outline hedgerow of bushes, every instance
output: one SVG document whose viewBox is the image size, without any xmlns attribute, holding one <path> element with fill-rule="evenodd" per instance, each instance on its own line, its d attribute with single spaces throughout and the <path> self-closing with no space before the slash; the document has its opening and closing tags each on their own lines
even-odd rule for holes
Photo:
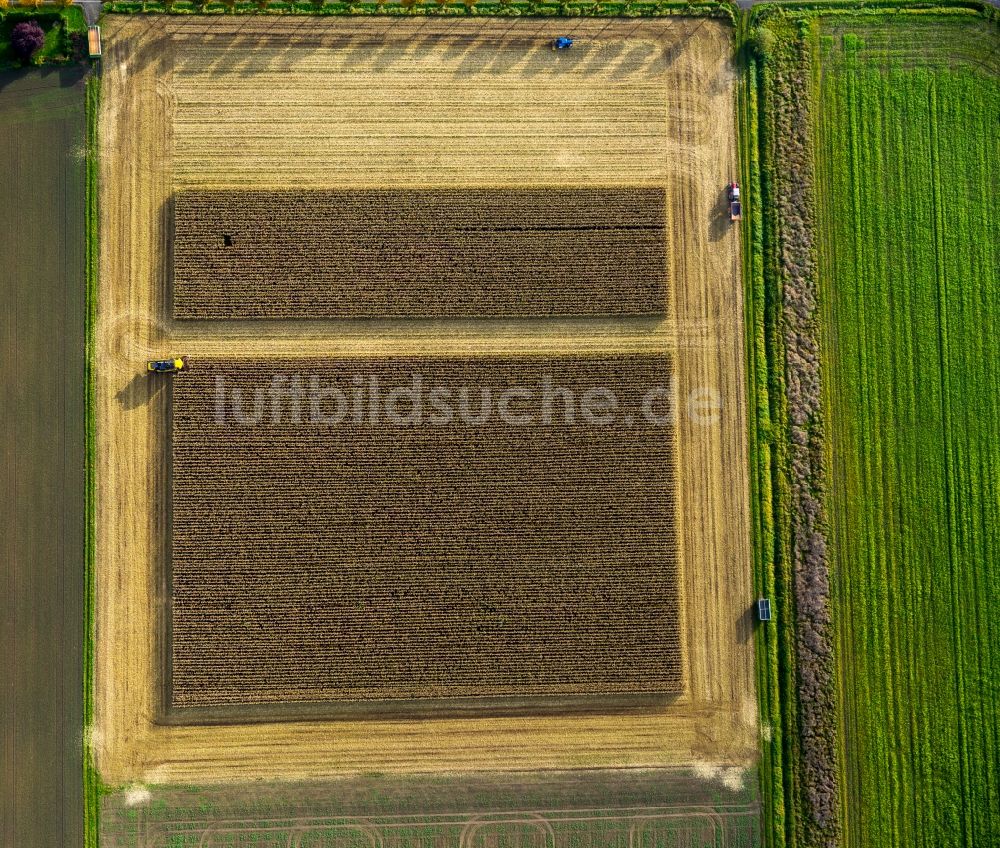
<svg viewBox="0 0 1000 848">
<path fill-rule="evenodd" d="M 285 0 L 256 0 L 252 2 L 204 0 L 118 0 L 104 4 L 103 11 L 113 13 L 222 14 L 299 14 L 323 16 L 368 15 L 427 16 L 431 15 L 464 16 L 606 17 L 658 17 L 672 15 L 707 16 L 734 20 L 734 7 L 727 3 L 711 0 L 690 3 L 673 0 L 651 0 L 595 2 L 545 2 L 541 0 L 506 0 L 486 2 L 443 0 L 428 2 L 422 0 L 383 2 L 289 2 Z"/>
<path fill-rule="evenodd" d="M 784 666 L 794 685 L 794 706 L 786 716 L 794 719 L 798 732 L 789 752 L 795 810 L 790 838 L 805 847 L 832 848 L 839 842 L 838 777 L 836 754 L 836 711 L 826 517 L 824 506 L 825 474 L 817 292 L 817 255 L 815 239 L 812 129 L 810 109 L 811 58 L 807 21 L 794 23 L 780 13 L 751 34 L 747 42 L 762 70 L 764 183 L 768 208 L 764 262 L 778 301 L 774 316 L 781 361 L 775 388 L 782 396 L 778 438 L 777 529 L 792 597 L 794 622 L 789 631 L 791 640 Z"/>
</svg>

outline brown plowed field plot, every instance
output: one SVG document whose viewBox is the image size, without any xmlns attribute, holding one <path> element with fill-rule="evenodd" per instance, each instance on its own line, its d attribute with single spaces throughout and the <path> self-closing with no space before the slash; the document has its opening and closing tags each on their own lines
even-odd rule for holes
<svg viewBox="0 0 1000 848">
<path fill-rule="evenodd" d="M 578 45 L 565 54 L 550 51 L 551 23 L 543 20 L 158 18 L 109 16 L 102 76 L 101 159 L 102 262 L 99 294 L 97 400 L 97 721 L 92 737 L 105 781 L 201 782 L 265 776 L 316 777 L 369 772 L 749 763 L 758 751 L 749 607 L 751 598 L 744 426 L 743 327 L 738 234 L 728 223 L 722 187 L 736 170 L 731 29 L 711 20 L 571 21 Z M 143 358 L 177 352 L 189 355 L 193 371 L 236 358 L 337 360 L 412 357 L 425 361 L 581 361 L 612 356 L 664 356 L 672 363 L 677 414 L 674 430 L 682 692 L 657 707 L 543 714 L 467 714 L 419 720 L 402 716 L 220 724 L 212 727 L 159 723 L 169 643 L 159 635 L 169 617 L 171 405 L 169 383 L 142 375 Z M 648 187 L 665 193 L 666 314 L 646 317 L 311 320 L 174 320 L 170 309 L 171 198 L 181 191 L 228 190 L 550 189 Z"/>
<path fill-rule="evenodd" d="M 171 703 L 174 707 L 331 700 L 678 692 L 682 683 L 675 507 L 673 428 L 664 413 L 642 417 L 643 395 L 671 384 L 670 361 L 662 356 L 513 360 L 274 360 L 208 361 L 173 383 Z M 407 392 L 406 401 L 347 415 L 354 386 L 374 383 L 387 394 Z M 576 404 L 588 392 L 612 393 L 624 413 L 614 422 Z M 270 395 L 279 400 L 258 420 L 248 400 Z M 301 392 L 272 392 L 297 380 Z M 452 401 L 471 388 L 473 397 L 463 405 Z M 437 409 L 423 409 L 433 391 Z"/>
<path fill-rule="evenodd" d="M 312 191 L 183 191 L 174 195 L 173 314 L 177 319 L 499 317 L 662 315 L 667 311 L 665 191 L 651 188 L 549 188 L 541 189 L 421 189 Z"/>
</svg>

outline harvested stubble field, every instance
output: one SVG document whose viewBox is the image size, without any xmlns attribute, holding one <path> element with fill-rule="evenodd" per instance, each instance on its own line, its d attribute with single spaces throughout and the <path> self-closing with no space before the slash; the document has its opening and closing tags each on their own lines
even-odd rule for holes
<svg viewBox="0 0 1000 848">
<path fill-rule="evenodd" d="M 662 315 L 667 311 L 665 191 L 653 188 L 548 188 L 536 189 L 356 189 L 332 191 L 183 191 L 174 196 L 173 315 L 179 319 L 381 318 L 457 317 L 478 318 L 569 316 Z"/>
<path fill-rule="evenodd" d="M 300 701 L 679 692 L 682 683 L 673 431 L 664 394 L 655 405 L 645 398 L 672 385 L 671 363 L 666 356 L 507 360 L 206 360 L 173 385 L 171 704 L 177 707 Z M 347 415 L 348 399 L 377 385 L 385 402 Z"/>
<path fill-rule="evenodd" d="M 540 20 L 197 18 L 106 17 L 101 109 L 101 264 L 97 337 L 97 572 L 96 724 L 91 737 L 105 781 L 215 781 L 266 776 L 321 777 L 356 772 L 623 766 L 750 762 L 758 749 L 748 598 L 752 596 L 748 543 L 742 312 L 738 239 L 728 223 L 721 185 L 736 170 L 730 28 L 710 20 L 572 21 L 578 44 L 567 58 L 548 49 L 551 22 Z M 638 712 L 435 719 L 429 736 L 427 720 L 331 720 L 202 726 L 158 724 L 165 646 L 153 637 L 165 619 L 169 515 L 169 393 L 165 382 L 142 377 L 143 358 L 174 352 L 188 354 L 193 362 L 236 357 L 567 357 L 655 353 L 673 356 L 676 380 L 678 544 L 682 593 L 684 691 L 666 707 Z M 179 190 L 556 187 L 648 186 L 666 190 L 668 310 L 664 317 L 521 320 L 174 321 L 169 311 L 170 199 Z M 715 396 L 722 409 L 697 414 Z"/>
</svg>

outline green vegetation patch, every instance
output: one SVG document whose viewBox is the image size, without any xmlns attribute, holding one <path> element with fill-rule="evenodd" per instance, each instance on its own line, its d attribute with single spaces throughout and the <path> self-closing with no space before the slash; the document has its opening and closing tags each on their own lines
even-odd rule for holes
<svg viewBox="0 0 1000 848">
<path fill-rule="evenodd" d="M 1000 675 L 1000 442 L 997 437 L 1000 402 L 1000 219 L 992 186 L 1000 156 L 1000 80 L 996 73 L 996 50 L 973 55 L 975 44 L 996 46 L 998 33 L 990 24 L 908 23 L 890 40 L 886 28 L 827 27 L 819 99 L 818 167 L 822 245 L 823 347 L 828 435 L 831 536 L 838 656 L 841 760 L 845 831 L 852 846 L 988 845 L 1000 834 Z"/>
<path fill-rule="evenodd" d="M 44 46 L 32 57 L 31 64 L 64 64 L 83 60 L 87 57 L 86 24 L 80 7 L 72 6 L 58 11 L 25 9 L 13 9 L 0 12 L 0 69 L 20 67 L 23 63 L 14 53 L 11 46 L 11 34 L 16 25 L 25 21 L 36 21 L 45 34 Z"/>
</svg>

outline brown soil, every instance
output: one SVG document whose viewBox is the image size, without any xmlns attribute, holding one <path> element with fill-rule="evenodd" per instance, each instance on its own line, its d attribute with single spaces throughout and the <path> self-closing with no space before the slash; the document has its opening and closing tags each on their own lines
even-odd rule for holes
<svg viewBox="0 0 1000 848">
<path fill-rule="evenodd" d="M 673 433 L 663 402 L 643 413 L 645 396 L 672 383 L 667 356 L 494 360 L 202 360 L 173 382 L 172 435 L 171 702 L 174 707 L 300 701 L 671 692 L 681 689 Z M 376 385 L 381 402 L 361 405 Z"/>
<path fill-rule="evenodd" d="M 83 720 L 83 688 L 86 418 L 85 285 L 85 174 L 83 160 L 86 130 L 82 70 L 66 68 L 59 73 L 37 69 L 0 73 L 0 144 L 4 165 L 0 173 L 0 208 L 8 211 L 0 235 L 0 304 L 0 356 L 4 365 L 0 381 L 0 644 L 3 648 L 0 688 L 0 845 L 27 848 L 84 844 L 81 732 Z"/>
<path fill-rule="evenodd" d="M 172 308 L 175 319 L 198 319 L 507 317 L 656 315 L 667 312 L 664 191 L 650 188 L 547 188 L 541 189 L 477 188 L 310 191 L 183 191 L 174 195 Z"/>
</svg>

